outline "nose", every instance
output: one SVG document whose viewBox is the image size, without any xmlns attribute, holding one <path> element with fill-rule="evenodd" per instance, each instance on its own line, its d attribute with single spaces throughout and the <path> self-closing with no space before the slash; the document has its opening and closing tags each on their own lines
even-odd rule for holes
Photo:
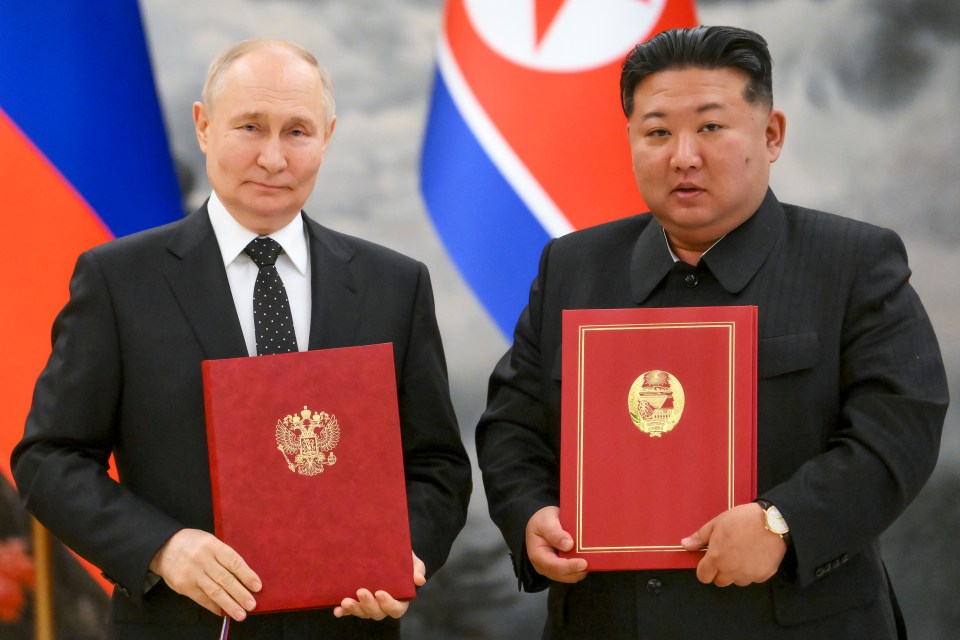
<svg viewBox="0 0 960 640">
<path fill-rule="evenodd" d="M 677 134 L 674 139 L 674 147 L 671 159 L 671 166 L 674 170 L 681 171 L 700 168 L 702 161 L 699 151 L 699 146 L 695 134 Z"/>
<path fill-rule="evenodd" d="M 258 156 L 258 165 L 270 173 L 276 173 L 281 171 L 287 167 L 287 163 L 285 154 L 282 143 L 278 137 L 272 136 L 264 140 Z"/>
</svg>

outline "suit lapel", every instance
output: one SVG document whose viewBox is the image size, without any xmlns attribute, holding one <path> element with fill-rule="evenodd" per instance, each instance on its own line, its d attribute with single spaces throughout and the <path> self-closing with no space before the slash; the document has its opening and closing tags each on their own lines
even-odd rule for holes
<svg viewBox="0 0 960 640">
<path fill-rule="evenodd" d="M 353 249 L 334 233 L 304 215 L 310 243 L 310 255 L 312 306 L 309 345 L 310 350 L 353 345 L 360 314 L 360 299 L 356 279 L 350 264 L 354 257 Z"/>
<path fill-rule="evenodd" d="M 174 294 L 196 335 L 207 359 L 216 359 L 248 356 L 245 343 L 216 238 L 205 205 L 186 219 L 168 245 L 168 250 L 173 257 L 165 272 Z"/>
</svg>

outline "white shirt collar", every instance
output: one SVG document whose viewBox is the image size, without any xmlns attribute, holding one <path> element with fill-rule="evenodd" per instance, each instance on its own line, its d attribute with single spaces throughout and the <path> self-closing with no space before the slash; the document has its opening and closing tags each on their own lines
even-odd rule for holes
<svg viewBox="0 0 960 640">
<path fill-rule="evenodd" d="M 215 193 L 211 192 L 207 207 L 210 220 L 214 230 L 225 266 L 228 266 L 241 255 L 245 255 L 242 250 L 259 235 L 241 225 L 227 210 Z M 284 252 L 301 275 L 306 275 L 309 263 L 307 231 L 299 214 L 288 225 L 268 235 L 283 247 Z"/>
<path fill-rule="evenodd" d="M 663 234 L 664 240 L 668 250 L 675 263 L 680 261 L 680 259 L 675 253 L 670 245 L 665 229 L 661 228 Z M 700 255 L 701 260 L 703 256 L 726 236 L 724 235 L 715 242 L 705 251 Z"/>
</svg>

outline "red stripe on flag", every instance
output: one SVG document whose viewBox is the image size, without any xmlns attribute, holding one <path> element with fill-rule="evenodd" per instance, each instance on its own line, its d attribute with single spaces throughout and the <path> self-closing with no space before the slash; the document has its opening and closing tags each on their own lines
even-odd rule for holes
<svg viewBox="0 0 960 640">
<path fill-rule="evenodd" d="M 68 283 L 77 257 L 82 251 L 111 239 L 111 235 L 90 207 L 8 117 L 0 108 L 0 191 L 4 199 L 4 257 L 3 274 L 0 278 L 0 296 L 6 308 L 0 316 L 0 334 L 5 337 L 4 366 L 0 368 L 0 387 L 3 391 L 3 401 L 0 405 L 0 471 L 12 480 L 9 463 L 12 448 L 21 437 L 35 382 L 51 351 L 50 330 L 53 319 L 68 298 Z"/>
<path fill-rule="evenodd" d="M 549 82 L 542 82 L 544 72 L 514 64 L 490 48 L 473 26 L 463 0 L 454 0 L 447 4 L 446 31 L 454 56 L 477 99 L 505 138 L 575 229 L 579 229 L 646 210 L 633 178 L 625 118 L 621 109 L 618 93 L 621 58 L 598 68 L 570 73 L 555 72 Z M 648 36 L 664 30 L 697 24 L 693 0 L 671 0 Z M 559 11 L 561 3 L 539 2 L 536 9 L 538 22 Z"/>
</svg>

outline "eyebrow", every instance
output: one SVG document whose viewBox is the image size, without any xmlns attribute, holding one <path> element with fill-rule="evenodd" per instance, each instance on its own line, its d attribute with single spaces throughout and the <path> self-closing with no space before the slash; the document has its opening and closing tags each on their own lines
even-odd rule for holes
<svg viewBox="0 0 960 640">
<path fill-rule="evenodd" d="M 723 104 L 716 102 L 712 102 L 701 105 L 694 110 L 698 115 L 709 111 L 726 109 Z M 658 118 L 666 118 L 666 113 L 659 111 L 651 111 L 643 114 L 642 120 L 646 120 Z"/>
<path fill-rule="evenodd" d="M 248 111 L 236 115 L 230 120 L 235 121 L 256 120 L 262 118 L 264 114 L 262 112 L 254 111 Z"/>
<path fill-rule="evenodd" d="M 712 102 L 699 106 L 696 110 L 697 114 L 704 113 L 708 111 L 717 110 L 721 110 L 725 109 L 725 105 L 717 102 Z"/>
<path fill-rule="evenodd" d="M 265 112 L 255 111 L 246 111 L 248 112 L 239 113 L 230 120 L 232 122 L 243 122 L 252 120 L 257 121 L 266 117 Z M 293 123 L 308 127 L 313 126 L 318 126 L 313 119 L 305 116 L 296 115 L 288 119 L 287 123 Z"/>
</svg>

